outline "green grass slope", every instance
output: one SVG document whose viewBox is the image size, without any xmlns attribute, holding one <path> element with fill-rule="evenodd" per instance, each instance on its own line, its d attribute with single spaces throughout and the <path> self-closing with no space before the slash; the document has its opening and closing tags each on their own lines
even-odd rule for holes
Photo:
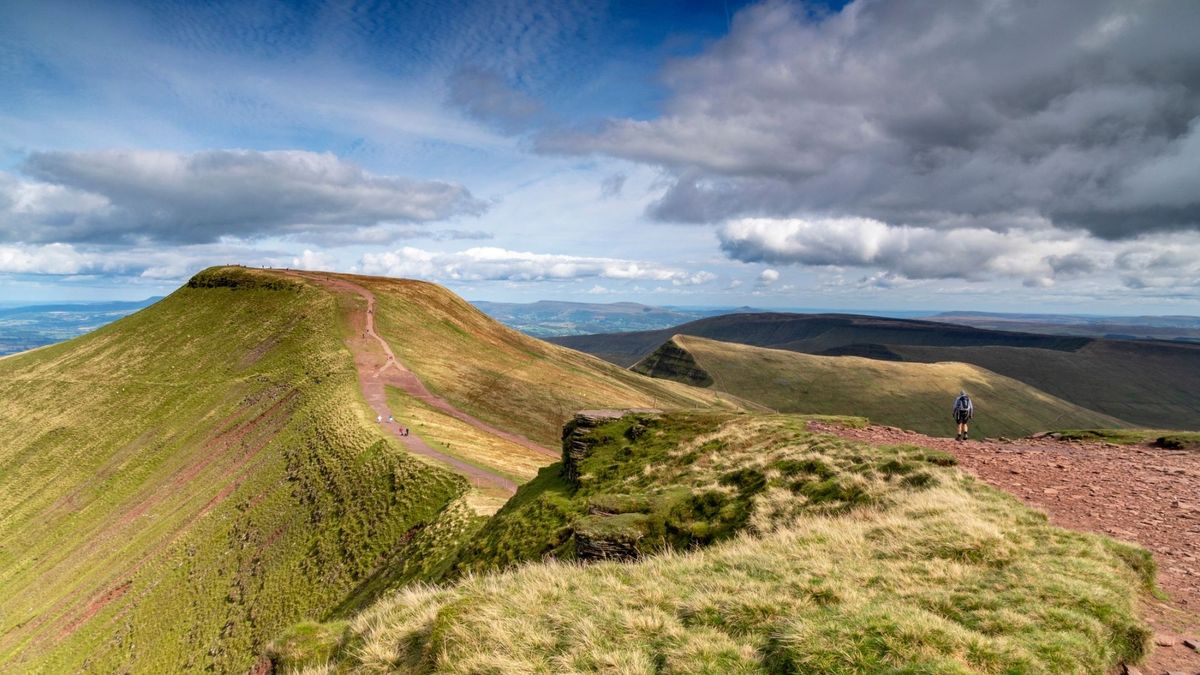
<svg viewBox="0 0 1200 675">
<path fill-rule="evenodd" d="M 352 672 L 901 673 L 1105 673 L 1121 661 L 1134 662 L 1145 652 L 1150 631 L 1134 616 L 1135 599 L 1152 585 L 1153 564 L 1148 553 L 1108 538 L 1058 529 L 1041 514 L 949 467 L 952 457 L 913 447 L 873 447 L 807 431 L 804 418 L 792 416 L 701 415 L 629 416 L 569 428 L 566 460 L 529 484 L 483 530 L 485 542 L 473 554 L 490 573 L 461 576 L 454 584 L 412 586 L 380 600 L 350 620 L 296 626 L 271 647 L 276 666 L 281 672 L 334 673 Z M 623 560 L 580 565 L 571 562 L 600 539 L 623 546 Z M 511 568 L 512 561 L 556 558 Z"/>
<path fill-rule="evenodd" d="M 499 427 L 516 432 L 549 447 L 556 447 L 561 427 L 576 410 L 607 407 L 631 408 L 686 409 L 720 407 L 735 409 L 741 404 L 727 396 L 639 375 L 585 354 L 546 343 L 503 326 L 444 288 L 427 282 L 373 277 L 346 277 L 372 290 L 378 303 L 376 326 L 400 359 L 420 377 L 427 387 L 465 411 Z"/>
<path fill-rule="evenodd" d="M 698 384 L 706 381 L 710 387 L 786 412 L 864 416 L 878 423 L 898 426 L 933 435 L 953 435 L 956 429 L 949 410 L 961 388 L 969 392 L 977 409 L 972 431 L 978 436 L 1019 436 L 1062 427 L 1121 426 L 1122 422 L 1049 395 L 1023 383 L 970 364 L 893 362 L 850 356 L 819 356 L 677 335 L 632 368 L 644 374 Z"/>
<path fill-rule="evenodd" d="M 366 594 L 386 559 L 399 577 L 420 577 L 421 571 L 404 572 L 401 564 L 417 555 L 452 548 L 424 534 L 462 526 L 459 504 L 468 485 L 459 477 L 411 458 L 383 437 L 361 403 L 352 361 L 343 345 L 345 301 L 313 286 L 276 275 L 228 268 L 207 271 L 156 305 L 76 340 L 0 360 L 0 669 L 4 672 L 248 672 L 266 640 L 304 616 L 326 617 L 357 589 Z"/>
</svg>

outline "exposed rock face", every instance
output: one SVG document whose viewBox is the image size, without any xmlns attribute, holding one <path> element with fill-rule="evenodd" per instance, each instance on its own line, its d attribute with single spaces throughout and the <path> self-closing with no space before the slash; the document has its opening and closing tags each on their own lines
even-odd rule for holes
<svg viewBox="0 0 1200 675">
<path fill-rule="evenodd" d="M 645 496 L 621 495 L 596 495 L 589 501 L 588 514 L 573 523 L 573 535 L 578 559 L 585 561 L 606 560 L 631 560 L 639 557 L 638 543 L 645 535 L 648 516 L 642 512 L 649 508 Z M 629 414 L 644 414 L 661 412 L 653 409 L 629 409 L 625 410 L 588 410 L 579 412 L 563 427 L 562 442 L 563 461 L 560 475 L 577 486 L 580 481 L 580 466 L 590 455 L 598 440 L 591 434 L 596 427 Z M 645 427 L 639 423 L 630 427 L 625 434 L 632 440 L 645 431 Z"/>
<path fill-rule="evenodd" d="M 574 537 L 578 559 L 584 561 L 607 560 L 632 560 L 639 557 L 638 543 L 645 535 L 645 522 L 647 517 L 643 514 L 622 514 L 620 515 L 594 515 L 581 518 L 575 525 Z"/>
<path fill-rule="evenodd" d="M 591 431 L 603 423 L 620 418 L 627 414 L 644 413 L 656 413 L 661 411 L 650 409 L 603 409 L 578 411 L 572 419 L 564 425 L 562 433 L 562 464 L 561 475 L 567 480 L 573 483 L 579 483 L 579 464 L 588 456 L 595 441 L 589 436 Z"/>
<path fill-rule="evenodd" d="M 697 364 L 692 354 L 681 347 L 673 337 L 652 353 L 634 365 L 630 370 L 653 377 L 672 380 L 694 386 L 705 387 L 713 384 L 713 378 Z"/>
</svg>

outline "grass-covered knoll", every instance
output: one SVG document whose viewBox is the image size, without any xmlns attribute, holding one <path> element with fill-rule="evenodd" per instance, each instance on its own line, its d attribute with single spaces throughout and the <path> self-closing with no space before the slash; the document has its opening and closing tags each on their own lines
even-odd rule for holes
<svg viewBox="0 0 1200 675">
<path fill-rule="evenodd" d="M 413 586 L 381 600 L 348 621 L 300 626 L 278 641 L 272 651 L 283 672 L 311 665 L 309 672 L 533 672 L 884 673 L 1099 673 L 1143 655 L 1149 634 L 1133 613 L 1137 595 L 1152 583 L 1153 565 L 1147 552 L 1102 537 L 1051 527 L 1043 515 L 945 465 L 950 458 L 910 447 L 874 448 L 807 432 L 798 418 L 671 416 L 657 419 L 627 418 L 601 426 L 587 435 L 595 441 L 579 469 L 579 487 L 555 495 L 565 503 L 587 502 L 638 513 L 655 514 L 654 500 L 675 490 L 717 495 L 738 525 L 706 546 L 663 551 L 628 562 L 574 563 L 550 560 L 489 574 L 467 576 L 445 586 Z M 547 493 L 537 482 L 522 487 L 523 510 Z M 562 527 L 529 511 L 529 530 Z"/>
<path fill-rule="evenodd" d="M 1061 440 L 1106 442 L 1121 445 L 1135 445 L 1149 443 L 1168 449 L 1189 449 L 1200 448 L 1200 432 L 1142 429 L 1117 429 L 1095 428 L 1093 429 L 1068 429 L 1052 432 L 1052 436 Z"/>
<path fill-rule="evenodd" d="M 665 419 L 655 415 L 629 415 L 591 430 L 587 419 L 573 421 L 567 428 L 568 437 L 582 437 L 585 452 L 544 470 L 522 490 L 461 550 L 455 572 L 484 572 L 550 556 L 562 559 L 645 556 L 668 548 L 686 549 L 725 540 L 748 528 L 771 526 L 775 520 L 793 515 L 793 510 L 838 511 L 885 500 L 894 488 L 933 482 L 925 465 L 954 463 L 951 456 L 921 448 L 891 448 L 870 453 L 843 452 L 849 443 L 832 437 L 808 440 L 801 446 L 780 443 L 780 439 L 808 437 L 802 417 L 781 418 L 771 423 L 773 433 L 760 436 L 756 442 L 730 443 L 718 429 L 733 418 L 727 415 L 677 414 Z M 750 520 L 755 512 L 769 519 L 756 524 Z"/>
<path fill-rule="evenodd" d="M 439 531 L 461 521 L 451 508 L 467 488 L 462 478 L 414 460 L 385 439 L 362 405 L 352 361 L 344 346 L 343 299 L 291 278 L 240 268 L 210 269 L 160 303 L 78 339 L 0 361 L 0 670 L 6 672 L 247 672 L 267 640 L 302 617 L 324 617 L 375 574 L 384 560 L 405 562 L 428 550 L 450 549 L 422 533 Z"/>
<path fill-rule="evenodd" d="M 376 328 L 389 343 L 399 359 L 422 379 L 426 386 L 465 411 L 499 427 L 522 434 L 549 447 L 555 447 L 562 424 L 579 408 L 636 407 L 675 409 L 719 407 L 736 408 L 730 397 L 640 376 L 587 355 L 540 341 L 503 326 L 444 288 L 426 282 L 375 277 L 347 277 L 371 290 L 377 299 Z"/>
<path fill-rule="evenodd" d="M 702 372 L 714 388 L 783 412 L 862 415 L 882 424 L 893 425 L 933 435 L 951 435 L 956 432 L 950 409 L 961 388 L 972 396 L 977 414 L 971 429 L 975 437 L 1018 436 L 1065 426 L 1122 426 L 1122 421 L 1071 404 L 1018 381 L 966 363 L 906 363 L 847 356 L 820 356 L 677 335 L 633 368 L 651 376 L 694 382 Z"/>
</svg>

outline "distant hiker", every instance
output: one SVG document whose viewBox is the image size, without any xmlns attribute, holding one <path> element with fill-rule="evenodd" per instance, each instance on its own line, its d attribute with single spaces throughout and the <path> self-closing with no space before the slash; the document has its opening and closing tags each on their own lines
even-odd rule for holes
<svg viewBox="0 0 1200 675">
<path fill-rule="evenodd" d="M 389 415 L 388 420 L 389 423 L 393 423 L 394 421 L 394 417 L 391 415 Z"/>
<path fill-rule="evenodd" d="M 382 417 L 381 415 L 377 415 L 377 423 L 382 423 Z"/>
<path fill-rule="evenodd" d="M 968 439 L 968 429 L 969 423 L 973 416 L 973 404 L 969 396 L 965 391 L 961 391 L 959 396 L 955 401 L 953 409 L 953 416 L 957 426 L 957 431 L 956 440 L 961 441 Z"/>
<path fill-rule="evenodd" d="M 402 436 L 408 436 L 409 434 L 409 429 L 406 427 L 404 427 L 402 432 Z"/>
</svg>

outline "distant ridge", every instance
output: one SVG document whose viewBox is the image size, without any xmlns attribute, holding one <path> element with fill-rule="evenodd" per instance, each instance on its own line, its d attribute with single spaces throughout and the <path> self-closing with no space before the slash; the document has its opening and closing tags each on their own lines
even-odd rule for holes
<svg viewBox="0 0 1200 675">
<path fill-rule="evenodd" d="M 1124 426 L 1124 422 L 1053 397 L 1026 384 L 973 365 L 961 363 L 907 363 L 857 357 L 835 357 L 756 347 L 677 334 L 631 368 L 638 373 L 716 389 L 782 412 L 834 415 L 854 415 L 931 435 L 951 436 L 955 429 L 949 414 L 950 404 L 961 388 L 970 392 L 981 414 L 976 422 L 976 437 L 1023 436 L 1051 428 Z"/>
<path fill-rule="evenodd" d="M 1025 383 L 1076 405 L 1137 424 L 1159 428 L 1200 429 L 1200 372 L 1200 345 L 1178 342 L 1109 339 L 993 330 L 931 321 L 834 314 L 755 313 L 722 316 L 694 321 L 663 330 L 553 338 L 552 342 L 590 353 L 628 368 L 677 334 L 813 354 L 851 354 L 914 362 L 958 361 L 972 364 Z"/>
</svg>

